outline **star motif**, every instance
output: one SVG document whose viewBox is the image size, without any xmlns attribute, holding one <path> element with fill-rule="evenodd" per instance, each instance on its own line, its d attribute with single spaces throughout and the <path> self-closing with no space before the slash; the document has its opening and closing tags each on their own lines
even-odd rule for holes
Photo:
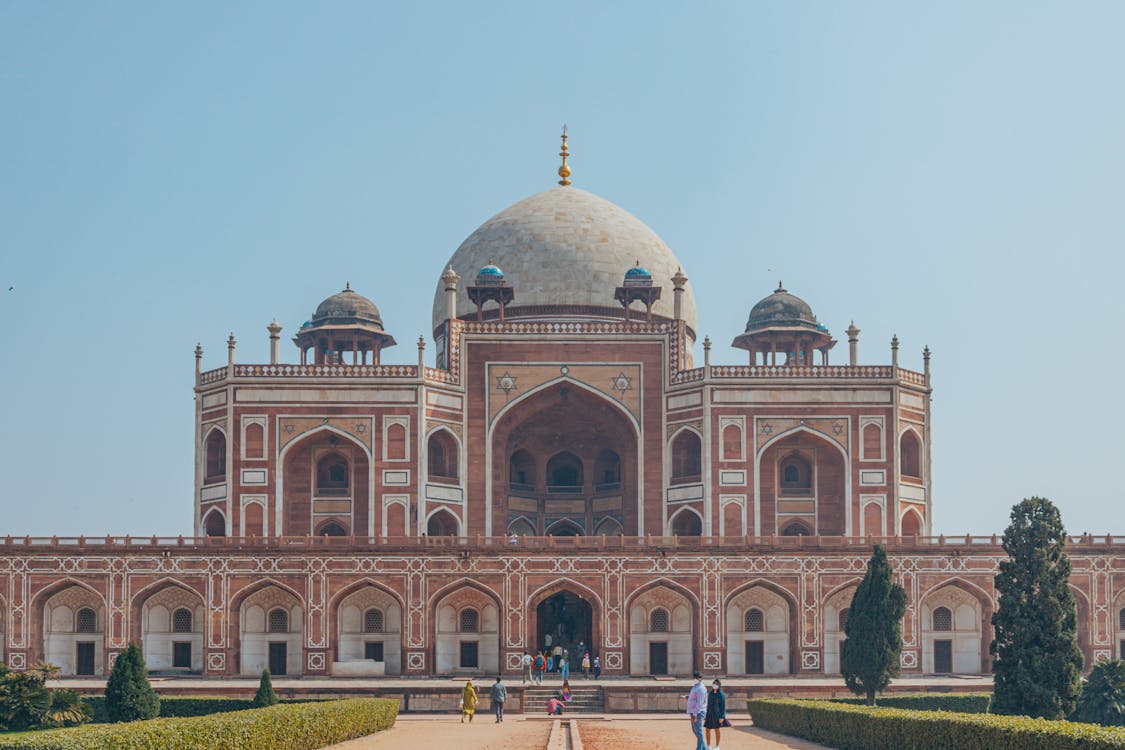
<svg viewBox="0 0 1125 750">
<path fill-rule="evenodd" d="M 841 422 L 838 421 L 833 424 L 832 429 L 833 433 L 838 436 L 843 433 L 844 427 Z"/>
<path fill-rule="evenodd" d="M 367 430 L 366 424 L 362 423 L 358 423 L 356 426 L 356 432 L 359 434 L 365 434 Z"/>
<path fill-rule="evenodd" d="M 766 435 L 770 435 L 773 431 L 772 424 L 767 422 L 762 425 L 761 429 L 762 433 Z"/>
<path fill-rule="evenodd" d="M 612 379 L 612 386 L 613 390 L 618 391 L 623 395 L 627 391 L 631 389 L 631 379 L 622 372 L 620 372 L 619 375 Z"/>
<path fill-rule="evenodd" d="M 507 370 L 505 373 L 497 378 L 497 388 L 507 396 L 510 392 L 516 388 L 517 380 Z"/>
<path fill-rule="evenodd" d="M 293 433 L 295 429 L 294 425 L 290 424 L 286 424 L 288 425 L 285 425 L 284 429 L 287 434 L 291 434 Z"/>
</svg>

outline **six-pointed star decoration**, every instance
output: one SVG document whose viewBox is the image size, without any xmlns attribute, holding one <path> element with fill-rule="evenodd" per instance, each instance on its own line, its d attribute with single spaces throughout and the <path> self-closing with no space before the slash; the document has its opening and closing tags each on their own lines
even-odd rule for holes
<svg viewBox="0 0 1125 750">
<path fill-rule="evenodd" d="M 511 375 L 507 370 L 502 375 L 497 378 L 497 388 L 507 396 L 510 392 L 516 388 L 516 378 Z"/>
</svg>

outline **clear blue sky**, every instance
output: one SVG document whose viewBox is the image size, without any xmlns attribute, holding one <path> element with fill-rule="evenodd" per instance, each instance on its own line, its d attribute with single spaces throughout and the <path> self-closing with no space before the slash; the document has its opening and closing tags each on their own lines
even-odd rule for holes
<svg viewBox="0 0 1125 750">
<path fill-rule="evenodd" d="M 387 327 L 402 342 L 386 359 L 411 363 L 417 335 L 428 332 L 431 295 L 444 261 L 477 224 L 518 199 L 553 185 L 560 124 L 570 124 L 574 182 L 629 209 L 659 232 L 682 260 L 696 292 L 700 332 L 716 340 L 715 363 L 743 363 L 746 354 L 729 348 L 753 304 L 783 279 L 840 338 L 852 318 L 861 329 L 861 362 L 887 363 L 891 334 L 900 335 L 903 365 L 920 370 L 922 346 L 933 348 L 935 530 L 950 533 L 1001 531 L 1013 502 L 1035 493 L 1057 501 L 1070 531 L 1125 532 L 1118 470 L 1125 454 L 1120 327 L 1125 226 L 1125 3 L 808 3 L 55 3 L 7 1 L 0 8 L 0 309 L 5 335 L 0 382 L 0 534 L 182 533 L 191 531 L 193 346 L 202 341 L 207 369 L 224 363 L 227 332 L 235 331 L 240 361 L 267 361 L 266 323 L 276 316 L 287 339 L 321 300 L 348 282 L 379 304 Z"/>
</svg>

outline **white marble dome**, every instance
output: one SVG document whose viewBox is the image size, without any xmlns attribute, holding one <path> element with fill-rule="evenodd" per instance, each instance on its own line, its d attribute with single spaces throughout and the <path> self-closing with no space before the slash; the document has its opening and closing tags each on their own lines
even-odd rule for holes
<svg viewBox="0 0 1125 750">
<path fill-rule="evenodd" d="M 482 267 L 493 263 L 503 270 L 506 282 L 515 289 L 515 298 L 508 310 L 508 318 L 525 316 L 520 307 L 565 306 L 572 309 L 559 312 L 561 317 L 596 316 L 596 311 L 577 313 L 572 306 L 602 308 L 610 312 L 606 317 L 619 317 L 622 308 L 614 298 L 615 287 L 621 286 L 626 272 L 638 263 L 652 274 L 654 285 L 662 287 L 661 297 L 653 307 L 653 313 L 672 319 L 674 298 L 671 278 L 682 265 L 661 238 L 639 219 L 609 201 L 571 186 L 548 189 L 510 206 L 485 222 L 462 243 L 448 262 L 459 276 L 457 313 L 460 318 L 476 311 L 466 292 Z M 435 292 L 432 325 L 436 329 L 446 317 L 445 288 L 440 281 Z M 688 326 L 695 332 L 695 304 L 689 281 L 683 296 L 683 316 Z M 644 315 L 640 305 L 634 305 L 634 315 Z"/>
</svg>

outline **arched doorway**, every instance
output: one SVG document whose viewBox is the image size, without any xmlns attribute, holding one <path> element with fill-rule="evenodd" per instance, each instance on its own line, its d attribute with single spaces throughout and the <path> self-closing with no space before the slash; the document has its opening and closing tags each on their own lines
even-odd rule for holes
<svg viewBox="0 0 1125 750">
<path fill-rule="evenodd" d="M 547 651 L 558 645 L 568 651 L 573 662 L 572 671 L 580 664 L 582 653 L 586 651 L 593 653 L 594 634 L 593 625 L 593 608 L 590 602 L 567 588 L 545 597 L 536 608 L 536 629 L 534 649 Z"/>
<path fill-rule="evenodd" d="M 505 529 L 522 517 L 541 534 L 557 534 L 551 529 L 564 520 L 557 533 L 592 535 L 597 528 L 623 528 L 626 533 L 636 533 L 638 456 L 636 430 L 626 413 L 608 399 L 575 382 L 561 382 L 530 395 L 502 414 L 492 434 L 492 529 Z"/>
</svg>

